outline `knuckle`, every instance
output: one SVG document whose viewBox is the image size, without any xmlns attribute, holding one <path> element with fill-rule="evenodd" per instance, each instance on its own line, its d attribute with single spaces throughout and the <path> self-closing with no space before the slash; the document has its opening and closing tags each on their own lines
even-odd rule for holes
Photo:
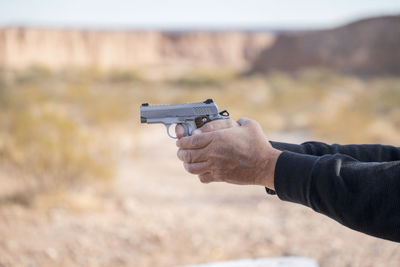
<svg viewBox="0 0 400 267">
<path fill-rule="evenodd" d="M 209 177 L 207 176 L 200 175 L 199 178 L 201 183 L 210 183 L 211 181 Z"/>
<path fill-rule="evenodd" d="M 242 117 L 238 119 L 238 123 L 239 125 L 243 125 L 246 120 L 246 118 Z"/>
<path fill-rule="evenodd" d="M 184 167 L 187 172 L 192 173 L 193 171 L 193 167 L 189 164 L 184 163 Z"/>
<path fill-rule="evenodd" d="M 253 120 L 249 120 L 249 126 L 253 128 L 258 128 L 259 127 L 259 123 L 257 121 Z"/>
<path fill-rule="evenodd" d="M 214 176 L 216 181 L 220 181 L 221 180 L 220 177 L 219 177 L 215 175 Z"/>
<path fill-rule="evenodd" d="M 180 148 L 188 146 L 189 142 L 188 144 L 188 138 L 186 137 L 182 137 L 182 138 L 177 140 L 176 145 Z"/>
<path fill-rule="evenodd" d="M 217 131 L 213 133 L 212 138 L 212 139 L 215 143 L 216 140 L 217 142 L 220 141 L 221 136 L 221 132 L 219 131 Z"/>
<path fill-rule="evenodd" d="M 224 143 L 221 143 L 225 141 L 223 140 L 217 140 L 217 142 L 213 145 L 212 150 L 212 155 L 215 159 L 216 157 L 215 166 L 218 167 L 219 167 L 221 158 L 225 157 L 226 151 L 226 147 Z"/>
<path fill-rule="evenodd" d="M 210 167 L 214 170 L 218 169 L 219 168 L 221 159 L 223 156 L 219 147 L 220 146 L 213 146 L 213 148 L 209 151 L 208 158 L 208 159 L 210 163 Z"/>
<path fill-rule="evenodd" d="M 202 130 L 205 131 L 210 131 L 214 130 L 214 127 L 213 122 L 209 122 L 202 126 Z"/>
<path fill-rule="evenodd" d="M 208 158 L 207 158 L 209 163 L 209 167 L 212 168 L 214 168 L 215 164 L 216 160 L 217 162 L 218 156 L 214 150 L 209 150 L 208 154 Z"/>
<path fill-rule="evenodd" d="M 215 120 L 207 123 L 204 125 L 203 125 L 201 129 L 205 132 L 210 132 L 222 129 L 229 128 L 235 126 L 235 122 L 231 119 L 218 119 L 220 120 Z"/>
<path fill-rule="evenodd" d="M 185 151 L 184 156 L 184 161 L 187 162 L 191 163 L 193 158 L 192 155 L 191 151 Z"/>
<path fill-rule="evenodd" d="M 198 140 L 197 136 L 192 136 L 191 141 L 190 139 L 190 144 L 192 147 L 196 147 L 199 143 L 199 138 Z"/>
<path fill-rule="evenodd" d="M 222 168 L 216 168 L 213 173 L 213 175 L 216 179 L 221 180 L 223 179 L 224 175 L 222 170 L 220 169 Z"/>
<path fill-rule="evenodd" d="M 195 170 L 192 165 L 188 165 L 187 167 L 187 171 L 192 174 L 196 173 L 195 172 Z"/>
</svg>

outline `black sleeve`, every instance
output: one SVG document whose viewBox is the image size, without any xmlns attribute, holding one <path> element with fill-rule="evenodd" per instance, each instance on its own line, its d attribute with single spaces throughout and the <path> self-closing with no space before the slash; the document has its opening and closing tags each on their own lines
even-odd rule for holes
<svg viewBox="0 0 400 267">
<path fill-rule="evenodd" d="M 345 152 L 353 153 L 354 157 L 342 154 L 322 154 L 322 150 L 314 151 L 317 156 L 304 154 L 304 151 L 295 152 L 285 151 L 279 157 L 276 165 L 274 182 L 277 195 L 280 199 L 305 205 L 320 213 L 325 214 L 344 225 L 360 232 L 390 240 L 400 242 L 400 161 L 384 162 L 389 159 L 396 159 L 399 153 L 390 149 L 375 157 L 374 155 L 365 150 L 354 149 L 350 147 Z M 379 162 L 363 162 L 360 160 L 370 161 L 374 158 Z M 363 156 L 360 151 L 365 151 L 369 156 Z M 330 147 L 326 151 L 332 151 Z"/>
<path fill-rule="evenodd" d="M 336 144 L 330 145 L 324 143 L 318 142 L 307 142 L 299 145 L 295 144 L 291 144 L 271 141 L 271 145 L 275 148 L 283 151 L 285 150 L 298 153 L 311 155 L 320 156 L 328 154 L 334 154 L 338 153 L 350 156 L 355 159 L 362 162 L 380 162 L 395 161 L 400 160 L 400 148 L 392 146 L 372 144 L 368 145 L 340 145 Z"/>
</svg>

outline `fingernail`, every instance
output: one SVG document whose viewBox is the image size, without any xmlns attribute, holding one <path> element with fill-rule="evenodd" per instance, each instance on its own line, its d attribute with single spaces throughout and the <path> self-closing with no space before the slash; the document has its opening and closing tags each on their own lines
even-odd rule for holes
<svg viewBox="0 0 400 267">
<path fill-rule="evenodd" d="M 201 130 L 199 129 L 197 129 L 193 131 L 192 134 L 193 135 L 201 134 Z"/>
</svg>

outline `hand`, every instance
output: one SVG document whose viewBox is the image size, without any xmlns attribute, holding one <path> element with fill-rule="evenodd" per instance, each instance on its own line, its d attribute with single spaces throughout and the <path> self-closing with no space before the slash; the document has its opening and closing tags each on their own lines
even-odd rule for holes
<svg viewBox="0 0 400 267">
<path fill-rule="evenodd" d="M 177 145 L 180 149 L 178 151 L 178 158 L 184 162 L 185 169 L 190 173 L 199 175 L 201 182 L 206 183 L 220 181 L 237 184 L 252 184 L 266 186 L 274 190 L 274 174 L 276 162 L 281 152 L 273 148 L 267 140 L 259 124 L 253 120 L 241 118 L 236 125 L 231 122 L 223 122 L 224 120 L 210 122 L 193 132 L 192 136 L 182 137 L 183 133 L 183 129 L 176 128 L 178 139 Z"/>
<path fill-rule="evenodd" d="M 193 135 L 203 132 L 208 132 L 234 127 L 239 125 L 238 123 L 231 119 L 219 119 L 207 123 L 203 125 L 200 129 L 196 129 L 192 134 Z M 183 137 L 184 137 L 185 130 L 181 124 L 177 124 L 175 128 L 176 137 L 179 139 Z"/>
</svg>

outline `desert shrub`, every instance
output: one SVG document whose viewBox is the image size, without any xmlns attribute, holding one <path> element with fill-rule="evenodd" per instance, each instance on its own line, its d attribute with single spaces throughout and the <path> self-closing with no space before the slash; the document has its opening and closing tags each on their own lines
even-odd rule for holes
<svg viewBox="0 0 400 267">
<path fill-rule="evenodd" d="M 4 89 L 6 85 L 6 73 L 5 69 L 0 67 L 0 95 L 3 89 L 4 91 Z M 1 99 L 1 94 L 0 97 Z"/>
<path fill-rule="evenodd" d="M 90 134 L 80 131 L 79 125 L 72 119 L 68 115 L 65 111 L 56 106 L 46 104 L 43 104 L 32 107 L 25 111 L 15 112 L 9 122 L 9 131 L 13 133 L 11 145 L 9 148 L 9 158 L 15 166 L 34 177 L 41 187 L 45 187 L 67 183 L 72 183 L 81 179 L 91 178 L 107 178 L 109 174 L 109 170 L 104 166 L 108 166 L 106 158 L 106 154 L 99 154 L 91 150 L 95 149 L 90 141 Z"/>
<path fill-rule="evenodd" d="M 15 179 L 20 179 L 22 184 L 26 189 L 26 193 L 39 192 L 61 187 L 75 185 L 87 181 L 104 181 L 110 179 L 113 175 L 113 166 L 114 162 L 111 149 L 106 140 L 99 129 L 98 121 L 91 118 L 100 110 L 104 113 L 109 113 L 107 120 L 121 116 L 119 111 L 110 110 L 110 104 L 93 111 L 93 105 L 89 106 L 87 103 L 99 103 L 101 98 L 103 104 L 110 96 L 98 95 L 93 99 L 92 93 L 81 91 L 80 95 L 77 91 L 74 99 L 70 101 L 67 91 L 59 92 L 49 91 L 46 86 L 38 87 L 26 84 L 17 79 L 16 82 L 4 89 L 0 103 L 0 147 L 1 167 L 7 166 L 15 170 Z M 115 100 L 112 104 L 113 109 L 116 105 Z M 89 125 L 88 121 L 96 121 Z M 89 115 L 88 108 L 93 114 Z M 106 115 L 102 114 L 101 119 Z"/>
<path fill-rule="evenodd" d="M 31 84 L 43 81 L 43 80 L 47 79 L 52 76 L 52 74 L 51 70 L 46 67 L 37 65 L 38 66 L 33 66 L 27 69 L 27 70 L 16 72 L 15 79 L 17 83 L 26 84 Z"/>
<path fill-rule="evenodd" d="M 364 98 L 369 99 L 368 104 L 373 108 L 375 112 L 383 116 L 390 115 L 390 113 L 398 110 L 400 106 L 400 78 L 381 78 L 383 79 L 378 79 L 369 83 L 369 90 L 365 93 Z"/>
<path fill-rule="evenodd" d="M 105 80 L 111 83 L 130 83 L 134 82 L 141 81 L 144 79 L 140 71 L 141 70 L 132 70 L 128 71 L 116 70 L 117 71 L 112 71 L 104 75 L 105 76 Z"/>
<path fill-rule="evenodd" d="M 70 109 L 81 115 L 79 118 L 84 124 L 89 124 L 96 127 L 102 125 L 124 121 L 131 116 L 132 102 L 132 98 L 130 97 L 128 92 L 123 92 L 109 88 L 98 88 L 95 84 L 86 82 L 78 82 L 76 83 L 69 83 L 66 87 L 64 94 L 60 96 L 62 103 L 68 103 Z"/>
</svg>

